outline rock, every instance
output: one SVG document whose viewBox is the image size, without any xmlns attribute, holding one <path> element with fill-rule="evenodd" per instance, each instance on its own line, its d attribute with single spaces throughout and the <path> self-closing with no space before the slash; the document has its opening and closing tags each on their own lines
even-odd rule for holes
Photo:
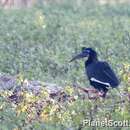
<svg viewBox="0 0 130 130">
<path fill-rule="evenodd" d="M 18 81 L 17 76 L 11 76 L 4 74 L 0 74 L 0 90 L 13 90 L 14 88 L 14 93 L 18 93 L 17 92 L 22 90 L 23 89 L 27 91 L 32 92 L 35 94 L 39 93 L 44 86 L 50 95 L 51 94 L 57 93 L 63 90 L 63 88 L 55 84 L 51 83 L 45 83 L 40 81 L 34 80 L 33 81 L 25 79 L 21 84 L 18 84 L 17 81 L 17 79 Z"/>
<path fill-rule="evenodd" d="M 0 74 L 0 90 L 8 90 L 13 89 L 14 86 L 15 88 L 16 84 L 16 77 L 7 75 L 4 75 Z"/>
</svg>

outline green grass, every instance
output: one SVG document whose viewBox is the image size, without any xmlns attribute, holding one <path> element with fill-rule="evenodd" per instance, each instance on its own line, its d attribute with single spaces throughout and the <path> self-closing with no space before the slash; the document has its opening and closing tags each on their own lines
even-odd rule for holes
<svg viewBox="0 0 130 130">
<path fill-rule="evenodd" d="M 91 5 L 91 8 L 86 4 L 80 8 L 76 8 L 74 3 L 71 5 L 57 5 L 53 4 L 49 6 L 45 6 L 38 8 L 27 10 L 17 10 L 17 12 L 14 10 L 7 10 L 5 11 L 1 9 L 0 18 L 0 71 L 6 73 L 16 74 L 18 72 L 22 73 L 28 78 L 35 79 L 39 79 L 48 81 L 51 79 L 52 82 L 61 82 L 65 80 L 68 82 L 72 82 L 76 77 L 76 80 L 84 80 L 83 73 L 84 73 L 83 69 L 84 65 L 80 62 L 75 68 L 76 64 L 68 64 L 68 62 L 74 54 L 79 52 L 82 46 L 93 47 L 99 52 L 99 56 L 101 59 L 109 61 L 113 66 L 116 71 L 118 71 L 118 66 L 121 66 L 123 62 L 129 62 L 130 56 L 129 52 L 130 48 L 129 44 L 130 38 L 129 21 L 130 23 L 130 11 L 128 5 L 106 6 Z M 43 15 L 44 19 L 39 23 L 38 19 L 39 15 Z M 42 26 L 47 26 L 43 29 Z"/>
</svg>

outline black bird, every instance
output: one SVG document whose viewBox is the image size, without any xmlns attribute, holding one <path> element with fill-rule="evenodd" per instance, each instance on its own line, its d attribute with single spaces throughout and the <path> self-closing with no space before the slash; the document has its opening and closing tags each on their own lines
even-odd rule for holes
<svg viewBox="0 0 130 130">
<path fill-rule="evenodd" d="M 107 92 L 108 92 L 109 87 L 115 88 L 118 87 L 119 83 L 119 81 L 113 70 L 111 68 L 108 63 L 103 61 L 99 61 L 97 55 L 96 51 L 91 48 L 82 47 L 82 52 L 73 58 L 72 59 L 70 62 L 74 61 L 74 60 L 83 58 L 88 57 L 88 58 L 85 62 L 85 70 L 91 85 L 92 86 L 97 90 L 99 90 L 97 91 L 103 94 L 99 96 L 105 97 Z"/>
</svg>

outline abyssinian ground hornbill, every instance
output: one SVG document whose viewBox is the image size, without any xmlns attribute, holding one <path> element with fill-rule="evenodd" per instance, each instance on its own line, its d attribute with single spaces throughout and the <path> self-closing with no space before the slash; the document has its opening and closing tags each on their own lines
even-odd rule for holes
<svg viewBox="0 0 130 130">
<path fill-rule="evenodd" d="M 116 75 L 107 62 L 101 61 L 98 60 L 97 54 L 95 50 L 91 48 L 89 48 L 83 47 L 81 53 L 72 58 L 70 62 L 74 61 L 75 60 L 87 57 L 89 58 L 85 61 L 85 67 L 86 73 L 90 82 L 91 86 L 93 86 L 97 91 L 98 89 L 98 92 L 99 96 L 104 97 L 105 97 L 107 92 L 108 92 L 109 87 L 116 88 L 118 87 L 119 83 L 119 81 Z"/>
</svg>

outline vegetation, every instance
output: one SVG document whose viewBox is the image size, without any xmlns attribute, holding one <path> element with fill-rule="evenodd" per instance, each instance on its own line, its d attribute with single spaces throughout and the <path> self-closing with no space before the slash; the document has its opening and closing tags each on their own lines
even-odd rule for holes
<svg viewBox="0 0 130 130">
<path fill-rule="evenodd" d="M 12 75 L 16 75 L 19 74 L 22 78 L 19 79 L 20 84 L 24 79 L 35 80 L 39 80 L 45 82 L 50 82 L 62 86 L 67 93 L 75 98 L 77 95 L 76 90 L 72 87 L 76 84 L 83 87 L 89 87 L 88 82 L 84 73 L 84 65 L 82 61 L 71 63 L 67 62 L 71 59 L 71 57 L 80 51 L 82 46 L 95 48 L 99 54 L 100 58 L 109 62 L 117 73 L 121 81 L 120 90 L 123 95 L 122 100 L 116 90 L 111 90 L 110 98 L 103 101 L 100 99 L 95 100 L 83 99 L 78 95 L 74 101 L 58 102 L 51 100 L 48 104 L 44 100 L 48 97 L 43 88 L 38 97 L 32 93 L 28 93 L 25 89 L 21 91 L 22 99 L 19 103 L 10 102 L 8 98 L 12 93 L 12 91 L 0 91 L 0 130 L 27 130 L 31 129 L 38 130 L 73 130 L 80 129 L 87 130 L 95 129 L 106 130 L 111 128 L 94 128 L 96 127 L 88 128 L 89 127 L 81 128 L 81 123 L 85 118 L 92 119 L 105 118 L 115 120 L 130 120 L 130 104 L 129 100 L 130 84 L 130 16 L 130 10 L 129 5 L 125 4 L 109 5 L 103 5 L 101 6 L 94 2 L 94 0 L 84 2 L 82 6 L 78 6 L 74 0 L 67 1 L 60 4 L 53 3 L 46 5 L 39 4 L 35 8 L 20 10 L 6 10 L 0 9 L 0 72 Z M 36 116 L 37 110 L 41 104 L 40 115 Z M 126 128 L 121 127 L 117 129 L 126 130 L 130 128 Z M 42 105 L 42 100 L 46 104 Z M 126 102 L 119 102 L 123 100 Z M 110 129 L 116 129 L 115 127 Z"/>
</svg>

